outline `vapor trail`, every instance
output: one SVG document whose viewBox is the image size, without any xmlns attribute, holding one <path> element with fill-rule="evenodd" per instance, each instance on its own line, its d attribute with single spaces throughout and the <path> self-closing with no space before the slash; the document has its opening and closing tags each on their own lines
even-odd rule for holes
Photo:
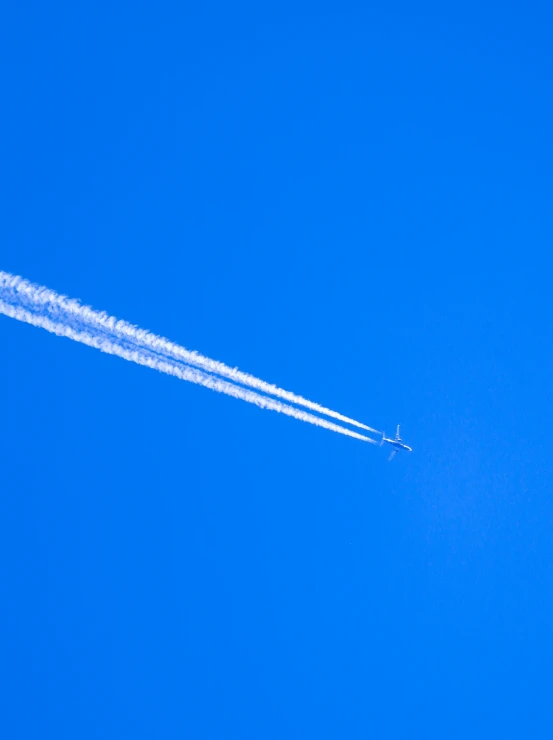
<svg viewBox="0 0 553 740">
<path fill-rule="evenodd" d="M 111 334 L 124 338 L 140 347 L 146 347 L 167 357 L 172 357 L 183 362 L 203 369 L 211 373 L 227 378 L 232 381 L 271 395 L 341 421 L 378 434 L 378 431 L 359 422 L 253 376 L 185 348 L 166 339 L 107 314 L 82 305 L 78 300 L 70 299 L 47 288 L 39 286 L 12 274 L 0 271 L 0 290 L 5 289 L 18 294 L 29 304 L 43 307 L 51 314 L 62 312 L 72 316 L 81 322 L 98 327 Z"/>
<path fill-rule="evenodd" d="M 35 314 L 20 306 L 13 306 L 0 299 L 0 313 L 23 322 L 45 329 L 49 332 L 95 348 L 105 353 L 117 356 L 128 361 L 154 369 L 166 374 L 209 388 L 213 390 L 256 405 L 262 408 L 272 410 L 335 432 L 369 443 L 375 444 L 374 440 L 271 398 L 266 397 L 254 392 L 205 373 L 199 370 L 162 359 L 142 349 L 130 350 L 110 340 L 86 330 L 77 330 L 70 326 L 53 321 L 47 317 Z"/>
</svg>

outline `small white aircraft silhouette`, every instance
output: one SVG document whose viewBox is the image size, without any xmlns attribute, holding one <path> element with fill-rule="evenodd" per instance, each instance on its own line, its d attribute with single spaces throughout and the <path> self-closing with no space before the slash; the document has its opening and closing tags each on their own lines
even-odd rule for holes
<svg viewBox="0 0 553 740">
<path fill-rule="evenodd" d="M 393 449 L 388 459 L 390 462 L 400 449 L 401 450 L 412 451 L 412 448 L 404 443 L 401 439 L 400 434 L 400 425 L 398 425 L 397 428 L 395 439 L 386 438 L 385 433 L 383 435 L 381 442 L 381 446 L 385 443 L 392 445 Z"/>
</svg>

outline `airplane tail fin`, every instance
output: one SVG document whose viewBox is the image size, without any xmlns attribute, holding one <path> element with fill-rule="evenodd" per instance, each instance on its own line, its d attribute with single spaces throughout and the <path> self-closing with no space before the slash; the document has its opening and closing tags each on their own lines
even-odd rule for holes
<svg viewBox="0 0 553 740">
<path fill-rule="evenodd" d="M 380 444 L 381 447 L 384 444 L 385 432 L 382 432 L 382 438 Z"/>
</svg>

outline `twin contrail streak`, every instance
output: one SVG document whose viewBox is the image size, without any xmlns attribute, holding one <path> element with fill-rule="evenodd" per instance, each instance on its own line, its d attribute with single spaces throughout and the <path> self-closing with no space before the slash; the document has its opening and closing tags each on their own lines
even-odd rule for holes
<svg viewBox="0 0 553 740">
<path fill-rule="evenodd" d="M 94 333 L 94 327 L 87 326 L 75 328 L 62 321 L 56 321 L 46 316 L 34 313 L 23 306 L 10 304 L 0 298 L 0 313 L 23 322 L 42 328 L 53 334 L 65 337 L 124 359 L 208 388 L 256 405 L 262 408 L 272 410 L 335 432 L 369 443 L 376 443 L 372 439 L 271 398 L 262 395 L 206 373 L 196 368 L 187 366 L 169 358 L 164 358 L 143 348 L 130 349 L 106 337 L 101 333 Z"/>
<path fill-rule="evenodd" d="M 162 355 L 199 368 L 256 390 L 309 409 L 313 411 L 371 432 L 380 432 L 355 420 L 241 371 L 187 349 L 166 339 L 107 314 L 82 305 L 78 300 L 72 299 L 13 275 L 0 271 L 0 290 L 8 291 L 17 298 L 16 302 L 26 304 L 27 308 L 41 307 L 56 319 L 59 313 L 65 314 L 63 323 L 67 321 L 65 317 L 70 316 L 79 322 L 130 342 L 141 348 L 146 348 Z"/>
</svg>

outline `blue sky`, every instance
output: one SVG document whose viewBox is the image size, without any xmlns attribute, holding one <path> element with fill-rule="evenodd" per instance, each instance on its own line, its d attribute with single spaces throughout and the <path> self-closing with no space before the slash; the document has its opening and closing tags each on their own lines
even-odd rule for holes
<svg viewBox="0 0 553 740">
<path fill-rule="evenodd" d="M 2 75 L 0 269 L 23 275 L 391 433 L 398 422 L 414 452 L 386 464 L 387 452 L 172 379 L 0 316 L 3 480 L 0 515 L 3 592 L 2 620 L 6 738 L 428 738 L 550 737 L 551 729 L 553 501 L 550 443 L 553 318 L 550 295 L 552 125 L 550 9 L 545 3 L 389 6 L 297 4 L 65 3 L 5 4 L 0 25 Z"/>
</svg>

